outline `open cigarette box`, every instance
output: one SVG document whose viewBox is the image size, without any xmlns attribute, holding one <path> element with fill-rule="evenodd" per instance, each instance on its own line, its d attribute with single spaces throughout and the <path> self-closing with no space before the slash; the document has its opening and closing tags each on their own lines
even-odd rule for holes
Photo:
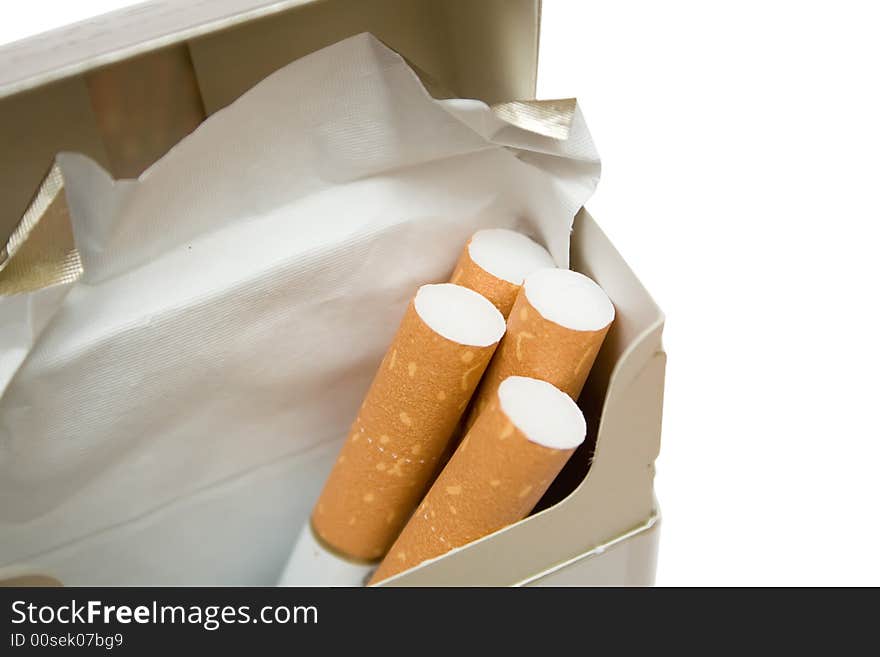
<svg viewBox="0 0 880 657">
<path fill-rule="evenodd" d="M 535 97 L 540 7 L 537 0 L 287 0 L 215 0 L 211 2 L 151 2 L 0 49 L 0 243 L 6 244 L 44 180 L 58 151 L 75 151 L 88 155 L 118 179 L 137 176 L 208 117 L 223 108 L 275 70 L 307 54 L 356 34 L 369 31 L 408 60 L 432 94 L 481 99 L 489 104 Z M 664 316 L 590 215 L 582 209 L 575 219 L 570 266 L 599 282 L 616 306 L 616 317 L 579 402 L 587 418 L 588 436 L 529 518 L 391 579 L 384 585 L 641 585 L 653 583 L 660 520 L 653 492 L 654 461 L 659 451 L 665 360 L 661 339 Z M 49 530 L 42 541 L 12 538 L 0 553 L 0 579 L 26 576 L 54 578 L 66 584 L 274 584 L 286 560 L 335 453 L 335 449 L 316 452 L 311 467 L 321 475 L 305 486 L 281 463 L 256 476 L 221 482 L 155 512 L 139 513 L 78 538 L 52 542 Z M 17 529 L 15 508 L 0 508 L 0 526 Z M 243 498 L 260 511 L 229 521 Z"/>
</svg>

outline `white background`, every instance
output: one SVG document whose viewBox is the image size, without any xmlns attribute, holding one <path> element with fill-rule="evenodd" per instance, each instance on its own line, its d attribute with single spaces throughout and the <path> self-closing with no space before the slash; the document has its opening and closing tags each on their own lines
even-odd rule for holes
<svg viewBox="0 0 880 657">
<path fill-rule="evenodd" d="M 870 2 L 797 2 L 740 0 L 733 2 L 543 0 L 539 97 L 578 97 L 603 159 L 603 178 L 589 208 L 667 313 L 666 346 L 669 356 L 662 449 L 658 465 L 657 490 L 664 515 L 657 584 L 880 584 L 880 391 L 878 223 L 880 219 L 880 19 Z M 4 4 L 0 44 L 133 3 L 123 0 L 31 0 Z"/>
</svg>

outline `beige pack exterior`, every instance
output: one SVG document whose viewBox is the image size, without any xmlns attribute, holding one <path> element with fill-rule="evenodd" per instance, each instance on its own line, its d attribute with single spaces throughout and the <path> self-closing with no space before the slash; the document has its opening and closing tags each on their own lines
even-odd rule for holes
<svg viewBox="0 0 880 657">
<path fill-rule="evenodd" d="M 368 30 L 405 57 L 422 76 L 432 94 L 478 98 L 528 122 L 533 104 L 510 102 L 533 98 L 536 82 L 540 5 L 536 0 L 288 0 L 217 0 L 188 6 L 155 1 L 0 49 L 0 245 L 15 244 L 10 239 L 40 189 L 54 216 L 64 216 L 48 176 L 56 152 L 73 149 L 91 157 L 116 177 L 136 176 L 196 126 L 274 70 L 306 54 L 351 35 Z M 572 268 L 594 278 L 614 302 L 617 316 L 591 372 L 580 402 L 588 421 L 588 441 L 574 455 L 531 517 L 429 563 L 390 579 L 385 585 L 528 585 L 652 584 L 656 560 L 659 515 L 653 493 L 654 461 L 659 451 L 665 360 L 661 339 L 664 319 L 661 311 L 589 214 L 583 210 L 577 215 L 571 245 Z M 0 285 L 16 272 L 8 248 L 0 253 Z M 29 571 L 24 566 L 15 572 L 0 572 L 0 577 L 53 575 Z M 643 221 L 643 217 L 616 217 L 617 221 Z M 70 258 L 69 250 L 61 248 L 59 258 Z M 120 130 L 119 115 L 127 117 Z"/>
</svg>

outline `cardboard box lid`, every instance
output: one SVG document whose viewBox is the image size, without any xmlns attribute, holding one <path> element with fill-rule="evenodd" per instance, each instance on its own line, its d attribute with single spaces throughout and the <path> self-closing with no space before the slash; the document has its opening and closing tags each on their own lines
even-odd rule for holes
<svg viewBox="0 0 880 657">
<path fill-rule="evenodd" d="M 293 60 L 353 34 L 370 31 L 438 83 L 463 97 L 477 97 L 489 103 L 533 97 L 536 83 L 540 0 L 275 0 L 193 0 L 187 3 L 154 0 L 2 47 L 0 51 L 0 244 L 7 240 L 59 151 L 70 150 L 86 153 L 118 178 L 138 175 L 213 112 L 226 105 L 271 72 Z"/>
<path fill-rule="evenodd" d="M 35 36 L 0 48 L 0 98 L 23 92 L 130 58 L 207 35 L 226 31 L 267 17 L 277 21 L 280 15 L 311 5 L 309 20 L 321 13 L 352 34 L 386 23 L 397 31 L 403 22 L 415 20 L 420 23 L 419 42 L 436 35 L 458 47 L 446 47 L 437 56 L 449 58 L 449 64 L 459 65 L 470 59 L 473 65 L 480 66 L 477 56 L 488 56 L 503 64 L 500 79 L 484 77 L 473 82 L 478 93 L 504 99 L 528 97 L 533 94 L 501 93 L 511 86 L 534 89 L 536 76 L 540 0 L 445 0 L 237 0 L 193 0 L 183 3 L 166 0 L 152 0 Z M 310 44 L 289 44 L 302 54 L 318 48 L 306 49 Z"/>
</svg>

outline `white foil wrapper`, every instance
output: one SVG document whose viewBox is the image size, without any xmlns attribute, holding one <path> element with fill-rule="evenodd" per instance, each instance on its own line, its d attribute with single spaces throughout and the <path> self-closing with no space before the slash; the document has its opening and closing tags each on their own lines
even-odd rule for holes
<svg viewBox="0 0 880 657">
<path fill-rule="evenodd" d="M 204 123 L 135 181 L 114 181 L 90 159 L 69 153 L 58 157 L 83 275 L 46 305 L 29 293 L 9 297 L 1 307 L 0 327 L 30 328 L 24 314 L 40 307 L 39 326 L 26 336 L 0 331 L 0 349 L 18 348 L 14 358 L 0 358 L 8 384 L 0 400 L 0 569 L 46 573 L 70 584 L 274 584 L 277 580 L 406 305 L 419 285 L 446 280 L 467 237 L 482 227 L 514 227 L 545 243 L 560 266 L 566 266 L 572 218 L 596 187 L 600 163 L 581 115 L 575 110 L 565 140 L 517 127 L 477 100 L 433 100 L 403 60 L 369 35 L 358 35 L 285 66 Z"/>
<path fill-rule="evenodd" d="M 318 540 L 310 524 L 306 524 L 302 529 L 277 585 L 286 587 L 317 586 L 353 587 L 363 586 L 370 575 L 377 567 L 377 563 L 367 564 L 347 559 L 336 553 Z"/>
</svg>

